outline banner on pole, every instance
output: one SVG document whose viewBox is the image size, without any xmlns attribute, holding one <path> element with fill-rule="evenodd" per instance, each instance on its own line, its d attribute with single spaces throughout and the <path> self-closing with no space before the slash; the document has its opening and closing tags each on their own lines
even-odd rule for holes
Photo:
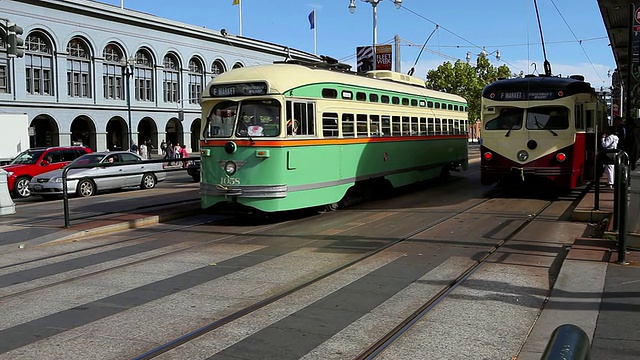
<svg viewBox="0 0 640 360">
<path fill-rule="evenodd" d="M 373 56 L 373 46 L 362 46 L 356 48 L 357 66 L 357 72 L 362 73 L 373 70 L 391 70 L 392 58 L 392 45 L 376 45 L 376 58 L 375 67 L 374 69 Z"/>
</svg>

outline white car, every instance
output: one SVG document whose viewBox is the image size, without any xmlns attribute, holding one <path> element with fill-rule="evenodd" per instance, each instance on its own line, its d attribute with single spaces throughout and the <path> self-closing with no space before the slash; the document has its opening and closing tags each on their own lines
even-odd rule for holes
<svg viewBox="0 0 640 360">
<path fill-rule="evenodd" d="M 90 168 L 70 169 L 67 174 L 67 192 L 82 197 L 91 196 L 102 190 L 115 189 L 130 187 L 139 187 L 143 189 L 150 189 L 155 187 L 157 182 L 165 180 L 164 163 L 152 163 L 146 162 L 137 154 L 125 151 L 116 152 L 98 152 L 86 154 L 74 160 L 69 165 L 81 165 L 96 164 Z M 38 175 L 32 178 L 29 184 L 29 188 L 32 194 L 48 198 L 58 197 L 63 194 L 63 187 L 62 178 L 63 168 Z M 109 177 L 101 177 L 106 175 Z"/>
</svg>

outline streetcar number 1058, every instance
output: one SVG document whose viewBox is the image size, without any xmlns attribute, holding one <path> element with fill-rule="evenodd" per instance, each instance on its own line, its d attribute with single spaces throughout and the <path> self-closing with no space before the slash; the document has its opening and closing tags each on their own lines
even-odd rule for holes
<svg viewBox="0 0 640 360">
<path fill-rule="evenodd" d="M 240 184 L 240 180 L 239 178 L 227 177 L 221 177 L 220 182 L 223 185 L 238 185 Z"/>
</svg>

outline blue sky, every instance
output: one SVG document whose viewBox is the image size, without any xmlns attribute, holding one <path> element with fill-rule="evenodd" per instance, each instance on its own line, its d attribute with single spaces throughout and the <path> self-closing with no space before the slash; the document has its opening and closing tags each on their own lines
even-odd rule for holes
<svg viewBox="0 0 640 360">
<path fill-rule="evenodd" d="M 544 60 L 535 8 L 533 0 L 492 0 L 488 1 L 468 0 L 449 1 L 429 0 L 403 0 L 401 9 L 396 9 L 392 0 L 381 0 L 377 7 L 377 44 L 392 43 L 395 34 L 401 38 L 402 73 L 406 73 L 416 62 L 414 76 L 424 78 L 427 71 L 447 61 L 464 60 L 469 51 L 472 63 L 484 47 L 491 54 L 489 58 L 493 65 L 507 64 L 514 73 L 542 72 Z M 370 45 L 373 40 L 373 9 L 370 3 L 356 0 L 356 11 L 352 15 L 348 10 L 349 0 L 302 1 L 298 0 L 242 0 L 242 36 L 280 44 L 310 52 L 314 52 L 314 30 L 310 29 L 308 14 L 316 9 L 316 53 L 336 58 L 355 67 L 355 47 Z M 547 57 L 554 75 L 582 74 L 597 89 L 610 86 L 611 80 L 606 74 L 616 66 L 596 0 L 537 0 Z M 225 29 L 231 34 L 239 34 L 239 6 L 232 4 L 233 0 L 123 0 L 125 8 L 216 30 Z M 419 59 L 420 50 L 437 23 L 440 27 L 433 33 Z M 122 0 L 99 0 L 104 3 L 120 6 Z M 495 58 L 498 49 L 501 55 L 500 61 Z"/>
</svg>

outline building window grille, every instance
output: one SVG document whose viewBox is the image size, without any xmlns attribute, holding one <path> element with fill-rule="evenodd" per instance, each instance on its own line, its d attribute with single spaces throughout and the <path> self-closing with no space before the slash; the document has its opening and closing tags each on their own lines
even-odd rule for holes
<svg viewBox="0 0 640 360">
<path fill-rule="evenodd" d="M 189 104 L 197 104 L 202 92 L 204 76 L 203 68 L 201 63 L 196 59 L 191 59 L 189 62 Z"/>
<path fill-rule="evenodd" d="M 103 95 L 105 99 L 122 100 L 126 100 L 125 95 L 124 76 L 124 70 L 121 62 L 124 57 L 122 52 L 118 47 L 113 44 L 108 44 L 103 51 L 103 56 L 104 60 L 103 65 Z"/>
<path fill-rule="evenodd" d="M 86 44 L 79 39 L 72 39 L 67 46 L 67 86 L 68 96 L 72 97 L 91 98 L 91 66 L 90 53 Z"/>
<path fill-rule="evenodd" d="M 26 93 L 34 95 L 43 95 L 50 96 L 54 95 L 53 88 L 53 51 L 48 40 L 39 34 L 34 33 L 27 36 L 25 40 L 25 69 Z"/>
<path fill-rule="evenodd" d="M 163 84 L 164 102 L 175 103 L 180 99 L 179 94 L 179 73 L 180 69 L 179 64 L 176 58 L 172 55 L 168 55 L 164 57 Z"/>
<path fill-rule="evenodd" d="M 155 97 L 154 98 L 153 63 L 151 59 L 150 54 L 143 50 L 139 50 L 135 56 L 135 66 L 133 70 L 135 95 L 137 101 L 154 101 Z"/>
</svg>

